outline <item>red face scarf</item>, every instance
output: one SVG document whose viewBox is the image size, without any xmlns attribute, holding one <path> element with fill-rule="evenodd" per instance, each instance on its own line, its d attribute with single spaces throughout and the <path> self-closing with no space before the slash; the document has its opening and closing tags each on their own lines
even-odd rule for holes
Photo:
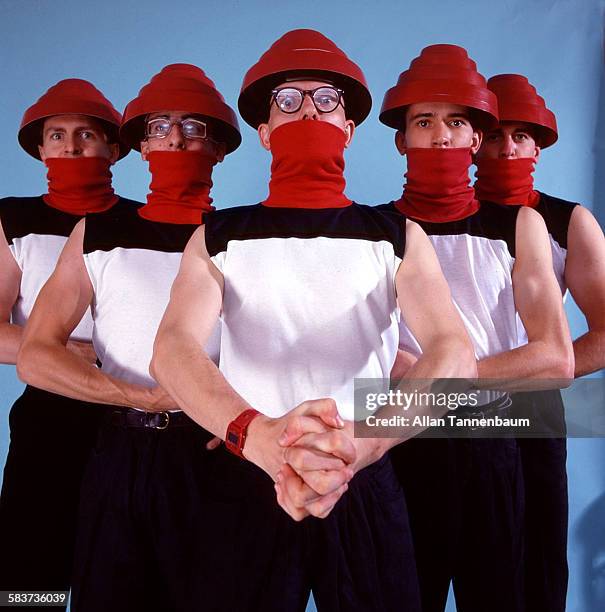
<svg viewBox="0 0 605 612">
<path fill-rule="evenodd" d="M 202 151 L 152 151 L 148 157 L 152 179 L 146 205 L 138 209 L 138 213 L 146 219 L 159 222 L 181 224 L 201 224 L 202 213 L 214 210 L 209 193 L 212 186 L 211 174 L 217 160 L 215 156 Z"/>
<path fill-rule="evenodd" d="M 111 181 L 110 163 L 108 159 L 99 157 L 79 157 L 75 158 L 48 158 L 44 161 L 47 167 L 48 193 L 42 197 L 45 203 L 64 212 L 76 215 L 82 216 L 89 212 L 100 212 L 108 209 L 116 203 L 119 198 L 114 192 Z"/>
<path fill-rule="evenodd" d="M 271 151 L 273 157 L 268 198 L 263 202 L 264 206 L 308 209 L 337 208 L 349 206 L 352 202 L 344 195 L 345 181 L 343 174 L 344 168 L 344 149 L 346 138 L 344 131 L 338 127 L 329 123 L 316 120 L 301 120 L 281 125 L 273 131 L 270 137 Z"/>
<path fill-rule="evenodd" d="M 531 158 L 511 159 L 500 158 L 496 159 L 482 159 L 477 162 L 475 189 L 479 199 L 502 204 L 524 205 L 534 207 L 539 203 L 540 194 L 533 189 L 533 174 L 535 167 L 535 160 Z"/>
<path fill-rule="evenodd" d="M 470 148 L 412 148 L 406 150 L 407 162 L 406 180 L 402 197 L 395 204 L 398 209 L 411 218 L 434 222 L 446 222 L 465 218 L 478 211 L 479 203 L 471 186 L 468 171 L 472 162 Z"/>
</svg>

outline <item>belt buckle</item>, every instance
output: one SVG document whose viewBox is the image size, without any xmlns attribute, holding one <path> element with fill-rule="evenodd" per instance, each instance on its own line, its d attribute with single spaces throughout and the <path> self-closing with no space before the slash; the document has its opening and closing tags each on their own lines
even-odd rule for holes
<svg viewBox="0 0 605 612">
<path fill-rule="evenodd" d="M 146 413 L 145 423 L 145 427 L 151 428 L 159 430 L 163 430 L 167 428 L 169 424 L 170 420 L 170 416 L 168 412 L 161 412 L 157 413 Z M 164 420 L 160 422 L 157 420 L 162 417 Z"/>
<path fill-rule="evenodd" d="M 508 411 L 508 409 L 512 404 L 512 400 L 509 393 L 501 398 L 499 404 L 490 408 L 478 410 L 474 412 L 469 416 L 475 417 L 481 419 L 486 419 L 490 417 L 490 415 L 494 415 Z M 469 428 L 472 432 L 481 428 L 478 426 L 473 426 Z"/>
</svg>

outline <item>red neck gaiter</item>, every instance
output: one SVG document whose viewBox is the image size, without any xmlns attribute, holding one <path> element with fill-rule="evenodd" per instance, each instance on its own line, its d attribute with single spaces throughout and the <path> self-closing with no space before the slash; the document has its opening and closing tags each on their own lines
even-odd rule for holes
<svg viewBox="0 0 605 612">
<path fill-rule="evenodd" d="M 468 171 L 472 162 L 470 148 L 412 148 L 406 150 L 407 162 L 406 180 L 402 197 L 394 203 L 398 210 L 412 218 L 432 222 L 447 222 L 465 218 L 475 213 L 479 207 L 479 203 L 471 186 Z"/>
<path fill-rule="evenodd" d="M 282 125 L 275 129 L 270 137 L 271 151 L 273 157 L 268 198 L 263 202 L 264 206 L 309 209 L 336 208 L 349 206 L 352 202 L 344 194 L 346 182 L 343 175 L 344 167 L 344 149 L 346 136 L 342 129 L 329 123 L 315 120 L 301 120 Z"/>
<path fill-rule="evenodd" d="M 148 155 L 149 167 L 152 179 L 146 205 L 138 209 L 139 215 L 148 220 L 166 223 L 183 224 L 201 224 L 202 213 L 214 210 L 209 192 L 212 186 L 211 174 L 217 157 L 201 151 L 153 151 Z"/>
<path fill-rule="evenodd" d="M 481 159 L 477 164 L 476 181 L 474 185 L 478 199 L 503 204 L 522 205 L 534 207 L 539 203 L 540 194 L 533 189 L 533 174 L 535 167 L 535 160 L 531 158 L 511 159 L 499 158 L 497 159 Z"/>
<path fill-rule="evenodd" d="M 112 185 L 112 175 L 110 171 L 110 163 L 108 159 L 99 157 L 79 157 L 75 158 L 48 158 L 44 161 L 47 167 L 48 193 L 43 196 L 44 202 L 52 207 L 71 214 L 82 216 L 90 212 L 100 212 L 108 209 L 116 203 L 119 198 L 114 192 Z"/>
</svg>

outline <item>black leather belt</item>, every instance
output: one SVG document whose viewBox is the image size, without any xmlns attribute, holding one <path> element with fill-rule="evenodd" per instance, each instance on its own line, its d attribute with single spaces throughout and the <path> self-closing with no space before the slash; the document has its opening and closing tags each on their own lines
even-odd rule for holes
<svg viewBox="0 0 605 612">
<path fill-rule="evenodd" d="M 503 418 L 508 417 L 512 403 L 511 396 L 507 393 L 505 395 L 487 404 L 473 407 L 469 406 L 460 407 L 455 411 L 455 415 L 463 418 L 486 419 L 491 418 L 497 415 Z M 485 431 L 484 428 L 477 426 L 470 426 L 468 431 L 473 432 L 478 430 Z"/>
<path fill-rule="evenodd" d="M 468 405 L 460 407 L 455 411 L 456 414 L 461 416 L 468 417 L 487 418 L 496 414 L 508 411 L 512 404 L 511 396 L 507 393 L 505 395 L 487 404 L 476 406 L 470 406 Z"/>
<path fill-rule="evenodd" d="M 148 412 L 132 409 L 113 410 L 109 416 L 109 420 L 112 425 L 124 427 L 147 428 L 159 430 L 163 430 L 172 427 L 197 427 L 196 423 L 191 419 L 182 411 L 170 412 Z"/>
</svg>

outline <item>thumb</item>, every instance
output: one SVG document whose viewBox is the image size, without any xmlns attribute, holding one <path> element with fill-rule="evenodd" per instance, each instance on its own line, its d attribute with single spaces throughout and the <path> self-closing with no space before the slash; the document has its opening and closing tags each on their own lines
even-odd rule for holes
<svg viewBox="0 0 605 612">
<path fill-rule="evenodd" d="M 283 447 L 290 446 L 296 443 L 299 438 L 308 433 L 322 433 L 326 427 L 336 429 L 342 429 L 344 426 L 344 422 L 338 413 L 336 402 L 330 398 L 325 398 L 303 402 L 297 407 L 292 415 L 286 418 L 286 424 L 283 431 L 278 440 L 279 445 Z"/>
<path fill-rule="evenodd" d="M 331 398 L 320 398 L 322 399 L 312 400 L 305 402 L 301 405 L 302 413 L 306 416 L 314 416 L 319 418 L 327 425 L 334 428 L 341 429 L 344 427 L 344 422 L 339 414 L 336 402 Z"/>
</svg>

